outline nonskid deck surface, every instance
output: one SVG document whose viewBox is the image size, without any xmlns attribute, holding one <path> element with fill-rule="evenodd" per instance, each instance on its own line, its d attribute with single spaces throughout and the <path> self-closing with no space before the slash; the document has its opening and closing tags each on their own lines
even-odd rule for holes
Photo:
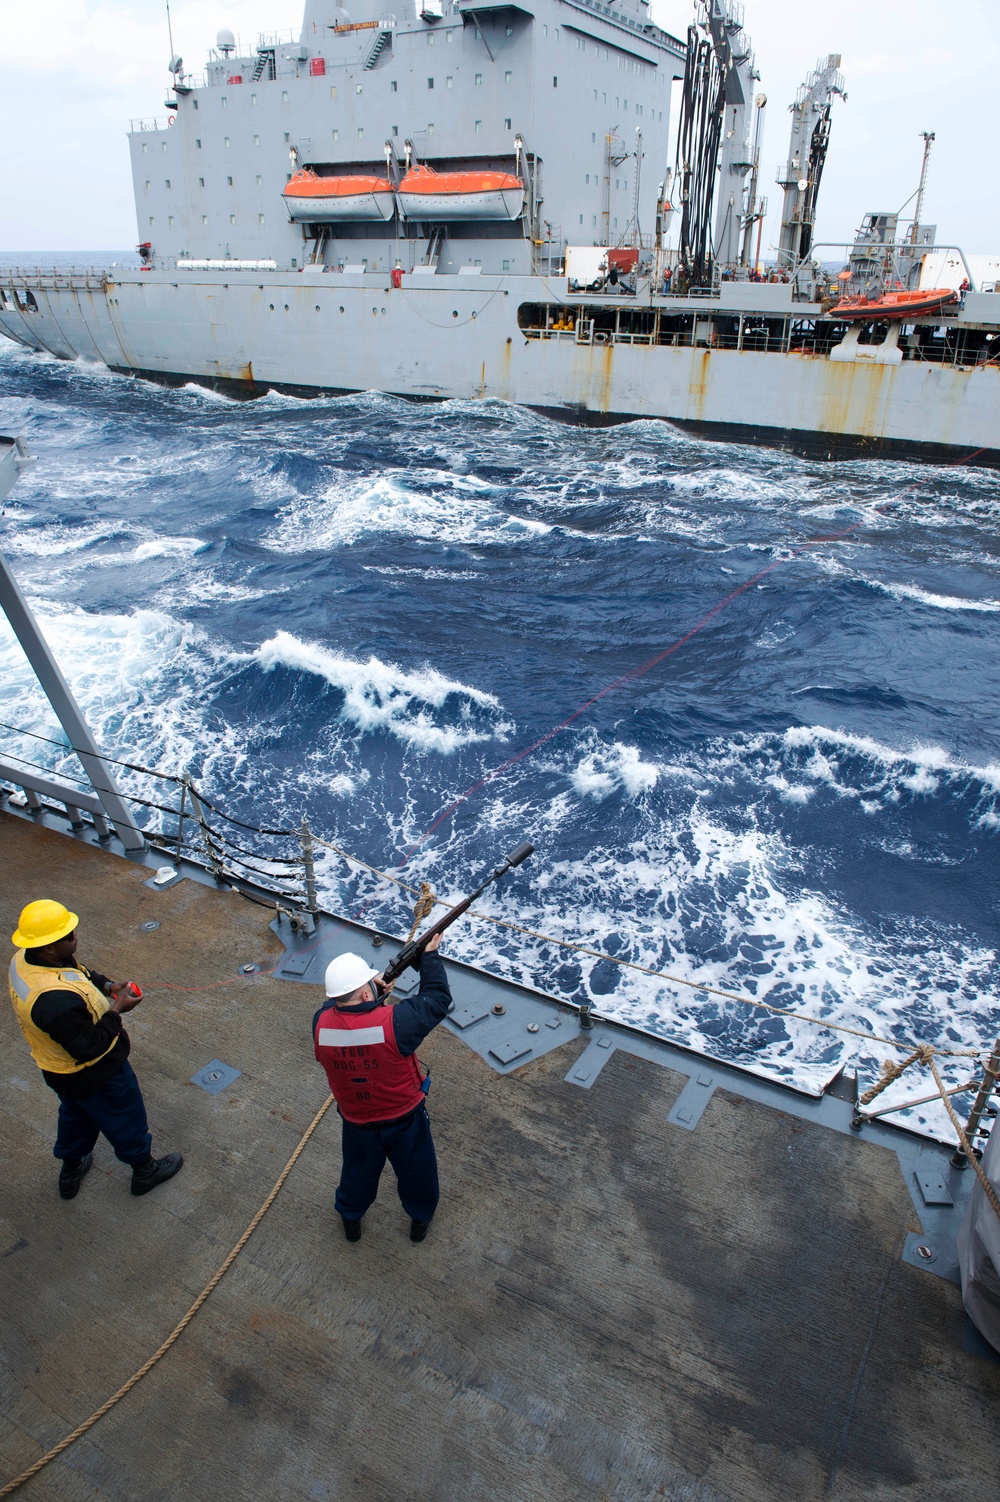
<svg viewBox="0 0 1000 1502">
<path fill-rule="evenodd" d="M 995 1423 L 1000 1366 L 962 1351 L 963 1313 L 957 1286 L 902 1263 L 900 1246 L 917 1221 L 894 1154 L 717 1088 L 694 1133 L 667 1122 L 683 1076 L 617 1049 L 589 1090 L 563 1079 L 585 1042 L 578 1037 L 503 1076 L 442 1028 L 422 1050 L 434 1072 L 431 1106 L 442 1169 L 443 1204 L 426 1243 L 413 1246 L 388 1179 L 357 1247 L 345 1243 L 331 1206 L 339 1159 L 336 1117 L 327 1115 L 258 1232 L 176 1347 L 107 1417 L 20 1493 L 27 1499 L 240 1498 L 577 1499 L 953 1499 L 992 1494 L 1000 1453 Z M 2 1137 L 7 1181 L 0 1262 L 5 1323 L 1 1481 L 32 1462 L 115 1390 L 157 1348 L 245 1227 L 325 1096 L 307 1035 L 318 987 L 237 973 L 246 962 L 272 968 L 282 952 L 263 908 L 189 881 L 154 892 L 143 868 L 3 813 L 0 913 L 9 933 L 24 900 L 51 891 L 81 914 L 81 957 L 142 982 L 148 998 L 129 1024 L 158 1150 L 183 1149 L 185 1170 L 147 1199 L 128 1195 L 126 1172 L 104 1144 L 77 1200 L 59 1201 L 51 1150 L 54 1104 L 5 1008 Z M 217 1096 L 188 1083 L 213 1058 L 243 1071 Z"/>
</svg>

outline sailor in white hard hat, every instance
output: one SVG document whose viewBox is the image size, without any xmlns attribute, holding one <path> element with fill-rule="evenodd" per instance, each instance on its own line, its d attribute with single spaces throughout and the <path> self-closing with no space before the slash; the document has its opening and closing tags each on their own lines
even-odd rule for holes
<svg viewBox="0 0 1000 1502">
<path fill-rule="evenodd" d="M 395 1172 L 400 1200 L 410 1219 L 410 1239 L 422 1242 L 438 1204 L 439 1192 L 436 1158 L 425 1101 L 430 1077 L 416 1057 L 416 1048 L 450 1010 L 451 996 L 444 965 L 438 953 L 440 934 L 432 937 L 419 958 L 420 988 L 415 996 L 387 1005 L 379 973 L 363 958 L 350 952 L 339 956 L 328 965 L 325 977 L 327 1000 L 312 1021 L 316 1057 L 323 1066 L 342 1119 L 343 1168 L 334 1203 L 350 1242 L 360 1239 L 362 1218 L 376 1198 L 381 1174 L 387 1158 Z"/>
</svg>

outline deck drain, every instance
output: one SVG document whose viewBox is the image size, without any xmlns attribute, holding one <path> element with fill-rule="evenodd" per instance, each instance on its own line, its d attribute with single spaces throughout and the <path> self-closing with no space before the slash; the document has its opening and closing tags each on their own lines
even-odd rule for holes
<svg viewBox="0 0 1000 1502">
<path fill-rule="evenodd" d="M 150 919 L 142 922 L 140 926 L 142 931 L 147 932 L 153 932 L 159 929 L 160 925 L 159 921 Z"/>
<path fill-rule="evenodd" d="M 921 1259 L 927 1262 L 932 1262 L 936 1261 L 936 1254 L 931 1247 L 925 1244 L 919 1244 L 916 1248 L 916 1252 Z"/>
<path fill-rule="evenodd" d="M 536 1022 L 532 1022 L 527 1025 L 528 1032 L 533 1034 L 539 1032 L 539 1024 Z"/>
<path fill-rule="evenodd" d="M 504 1015 L 506 1011 L 505 1006 L 501 1003 L 497 1002 L 491 1009 L 494 1015 Z"/>
<path fill-rule="evenodd" d="M 240 968 L 240 974 L 248 976 L 259 972 L 260 968 L 256 963 L 245 963 Z"/>
</svg>

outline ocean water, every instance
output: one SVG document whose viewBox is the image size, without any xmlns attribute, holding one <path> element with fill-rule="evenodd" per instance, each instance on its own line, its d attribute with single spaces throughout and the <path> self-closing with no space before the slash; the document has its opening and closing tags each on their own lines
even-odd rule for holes
<svg viewBox="0 0 1000 1502">
<path fill-rule="evenodd" d="M 416 404 L 376 394 L 305 401 L 275 394 L 240 403 L 192 386 L 172 390 L 0 345 L 0 426 L 25 435 L 38 458 L 7 500 L 1 541 L 103 746 L 114 755 L 191 776 L 232 815 L 280 828 L 309 817 L 314 831 L 373 864 L 456 900 L 523 837 L 538 853 L 481 901 L 482 912 L 679 978 L 669 982 L 517 932 L 470 919 L 449 932 L 447 952 L 667 1038 L 813 1090 L 845 1064 L 871 1080 L 890 1051 L 872 1032 L 958 1049 L 989 1045 L 1000 1031 L 997 950 L 1000 731 L 1000 496 L 993 472 L 880 463 L 816 464 L 761 449 L 702 443 L 647 420 L 600 431 L 571 428 L 496 402 Z M 325 904 L 404 933 L 410 910 L 396 890 L 324 851 L 318 865 Z M 60 738 L 7 627 L 0 634 L 0 720 Z M 3 753 L 79 773 L 64 749 L 3 729 Z M 767 1014 L 753 999 L 799 1010 L 860 1035 Z M 941 1110 L 923 1108 L 909 1124 L 948 1137 Z M 933 1088 L 910 1074 L 885 1102 Z M 683 979 L 740 994 L 738 1003 L 677 983 Z M 968 1061 L 948 1060 L 951 1081 L 969 1077 Z M 123 772 L 124 785 L 150 792 L 148 780 Z"/>
</svg>

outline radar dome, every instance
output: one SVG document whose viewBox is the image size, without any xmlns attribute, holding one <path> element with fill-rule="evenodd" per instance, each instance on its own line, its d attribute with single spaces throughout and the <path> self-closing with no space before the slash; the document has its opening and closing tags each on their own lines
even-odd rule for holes
<svg viewBox="0 0 1000 1502">
<path fill-rule="evenodd" d="M 236 49 L 236 42 L 234 34 L 229 28 L 223 28 L 218 31 L 217 38 L 217 46 L 220 51 L 226 54 Z"/>
</svg>

